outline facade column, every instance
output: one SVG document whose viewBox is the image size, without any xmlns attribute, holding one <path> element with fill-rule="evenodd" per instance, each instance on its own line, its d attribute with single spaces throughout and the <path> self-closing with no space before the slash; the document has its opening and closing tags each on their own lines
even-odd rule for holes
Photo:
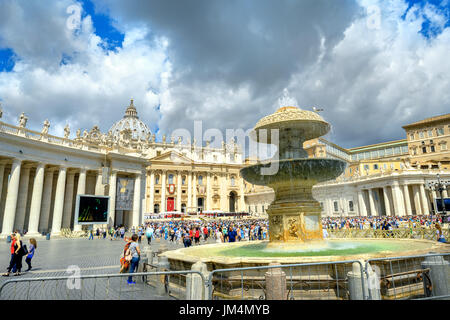
<svg viewBox="0 0 450 320">
<path fill-rule="evenodd" d="M 96 182 L 95 189 L 95 195 L 104 195 L 104 187 L 102 183 L 102 172 L 101 170 L 97 172 Z"/>
<path fill-rule="evenodd" d="M 23 165 L 22 167 L 19 185 L 18 198 L 17 202 L 16 215 L 14 223 L 14 230 L 19 230 L 23 232 L 26 213 L 28 195 L 30 172 L 30 165 Z"/>
<path fill-rule="evenodd" d="M 238 175 L 236 178 L 237 181 L 239 179 L 240 188 L 239 203 L 238 207 L 236 211 L 237 212 L 241 211 L 245 211 L 245 195 L 244 186 L 244 182 L 243 178 Z"/>
<path fill-rule="evenodd" d="M 207 211 L 210 211 L 211 209 L 211 176 L 210 172 L 207 172 L 206 175 L 207 180 L 206 183 L 206 206 L 205 206 Z"/>
<path fill-rule="evenodd" d="M 388 192 L 389 191 L 387 186 L 385 186 L 384 188 L 383 186 L 383 191 L 385 207 L 386 216 L 390 216 L 392 215 L 391 212 L 390 202 Z"/>
<path fill-rule="evenodd" d="M 192 204 L 193 210 L 196 214 L 198 210 L 197 193 L 197 177 L 195 172 L 193 175 L 193 197 L 192 201 L 194 202 Z"/>
<path fill-rule="evenodd" d="M 420 193 L 419 188 L 417 185 L 413 185 L 413 189 L 414 203 L 416 211 L 416 215 L 422 215 L 422 211 L 420 199 Z"/>
<path fill-rule="evenodd" d="M 116 201 L 117 175 L 117 171 L 115 170 L 111 170 L 110 182 L 109 189 L 110 202 L 109 207 L 109 213 L 108 226 L 110 227 L 114 227 L 115 225 L 115 209 Z"/>
<path fill-rule="evenodd" d="M 143 174 L 137 174 L 135 179 L 134 194 L 133 212 L 132 221 L 132 227 L 138 227 L 140 223 L 141 211 L 141 175 Z"/>
<path fill-rule="evenodd" d="M 64 207 L 64 202 L 65 190 L 67 167 L 60 167 L 58 176 L 56 189 L 55 194 L 55 200 L 53 217 L 51 233 L 53 235 L 59 235 L 61 230 L 63 213 Z"/>
<path fill-rule="evenodd" d="M 403 190 L 405 207 L 405 211 L 407 216 L 411 216 L 412 214 L 411 202 L 410 198 L 409 189 L 407 184 L 404 184 L 403 186 Z"/>
<path fill-rule="evenodd" d="M 86 192 L 86 169 L 82 168 L 80 170 L 78 181 L 77 192 L 77 196 L 80 195 L 84 195 Z M 82 225 L 78 224 L 76 220 L 74 223 L 74 231 L 81 231 L 82 229 Z"/>
<path fill-rule="evenodd" d="M 367 216 L 367 210 L 364 199 L 363 190 L 359 189 L 358 188 L 357 194 L 358 198 L 359 214 L 361 216 Z"/>
<path fill-rule="evenodd" d="M 421 198 L 422 206 L 422 210 L 423 214 L 427 215 L 430 214 L 430 211 L 428 203 L 428 199 L 425 193 L 425 191 L 424 184 L 420 184 L 419 187 Z"/>
<path fill-rule="evenodd" d="M 45 165 L 44 163 L 39 163 L 37 167 L 33 186 L 33 190 L 31 203 L 30 210 L 30 215 L 27 235 L 39 235 L 38 230 L 41 211 L 42 198 L 43 194 L 44 181 Z"/>
<path fill-rule="evenodd" d="M 44 180 L 44 188 L 42 201 L 41 208 L 41 213 L 39 221 L 39 225 L 38 229 L 48 233 L 49 225 L 49 220 L 51 208 L 52 193 L 53 187 L 53 182 L 54 168 L 46 169 Z"/>
<path fill-rule="evenodd" d="M 376 216 L 379 214 L 377 214 L 374 200 L 373 195 L 373 189 L 368 189 L 369 201 L 370 208 L 370 212 L 371 216 Z"/>
<path fill-rule="evenodd" d="M 224 211 L 225 212 L 229 210 L 227 210 L 227 206 L 226 199 L 227 201 L 226 186 L 226 174 L 221 174 L 219 178 L 220 180 L 220 210 Z"/>
<path fill-rule="evenodd" d="M 188 173 L 188 183 L 187 198 L 188 196 L 187 204 L 186 213 L 192 210 L 192 173 L 190 170 Z"/>
<path fill-rule="evenodd" d="M 8 187 L 5 207 L 2 228 L 2 236 L 6 236 L 10 235 L 13 231 L 16 210 L 17 206 L 17 202 L 19 187 L 21 167 L 21 160 L 17 159 L 14 159 L 12 165 L 10 176 L 10 181 Z"/>
<path fill-rule="evenodd" d="M 162 170 L 161 179 L 161 195 L 160 208 L 160 212 L 166 212 L 166 174 L 166 170 Z"/>
<path fill-rule="evenodd" d="M 65 193 L 64 207 L 63 214 L 63 220 L 62 227 L 65 228 L 70 228 L 71 224 L 72 212 L 73 205 L 74 183 L 75 172 L 72 171 L 67 173 L 67 181 Z"/>
<path fill-rule="evenodd" d="M 446 188 L 444 188 L 442 192 L 442 197 L 445 198 L 443 199 L 448 198 L 448 193 Z"/>
<path fill-rule="evenodd" d="M 176 211 L 182 212 L 181 211 L 181 200 L 182 196 L 181 181 L 181 171 L 177 171 L 177 190 L 176 207 Z"/>
<path fill-rule="evenodd" d="M 154 170 L 151 170 L 150 177 L 150 182 L 149 207 L 147 207 L 147 212 L 152 213 L 154 213 L 154 203 L 155 185 L 155 181 Z"/>
</svg>

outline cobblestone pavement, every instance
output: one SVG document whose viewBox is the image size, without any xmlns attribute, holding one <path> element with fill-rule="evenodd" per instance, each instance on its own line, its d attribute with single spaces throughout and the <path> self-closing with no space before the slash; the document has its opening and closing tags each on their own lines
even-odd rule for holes
<svg viewBox="0 0 450 320">
<path fill-rule="evenodd" d="M 5 281 L 20 279 L 50 277 L 70 276 L 74 273 L 66 272 L 69 266 L 78 266 L 81 275 L 118 274 L 120 267 L 119 259 L 125 242 L 121 240 L 100 239 L 91 240 L 83 239 L 62 239 L 38 240 L 36 252 L 32 260 L 32 271 L 24 272 L 27 268 L 24 257 L 23 262 L 22 275 L 18 277 L 11 275 L 7 277 L 0 277 L 0 288 Z M 67 284 L 67 280 L 53 281 L 42 281 L 7 284 L 2 290 L 0 299 L 115 299 L 171 299 L 166 295 L 158 295 L 155 288 L 146 284 L 140 279 L 134 279 L 137 285 L 128 285 L 124 277 L 105 279 L 82 279 L 80 290 L 69 290 Z M 10 244 L 3 241 L 0 245 L 0 263 L 1 273 L 6 272 L 10 259 Z M 150 246 L 153 251 L 157 251 L 161 244 L 165 243 L 168 249 L 176 249 L 184 246 L 164 240 L 154 239 Z M 145 237 L 141 244 L 142 249 L 148 246 Z M 29 246 L 28 239 L 23 242 Z M 209 239 L 208 243 L 213 242 Z"/>
</svg>

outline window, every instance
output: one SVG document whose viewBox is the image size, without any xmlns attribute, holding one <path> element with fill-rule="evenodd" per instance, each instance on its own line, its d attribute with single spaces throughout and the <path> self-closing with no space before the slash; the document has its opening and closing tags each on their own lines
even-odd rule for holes
<svg viewBox="0 0 450 320">
<path fill-rule="evenodd" d="M 386 155 L 389 156 L 387 155 L 392 155 L 392 148 L 387 148 L 389 149 L 385 149 Z"/>
<path fill-rule="evenodd" d="M 435 146 L 431 146 L 430 149 L 431 152 L 435 152 Z"/>
<path fill-rule="evenodd" d="M 174 178 L 173 174 L 169 174 L 168 178 L 168 182 L 169 184 L 173 184 L 174 183 L 173 178 Z"/>
<path fill-rule="evenodd" d="M 441 151 L 446 150 L 447 150 L 447 145 L 448 144 L 444 143 L 442 144 L 441 145 Z"/>
<path fill-rule="evenodd" d="M 336 201 L 334 201 L 334 211 L 337 212 L 339 211 L 338 202 Z"/>
<path fill-rule="evenodd" d="M 395 147 L 394 152 L 394 154 L 399 154 L 400 152 L 400 147 Z"/>
<path fill-rule="evenodd" d="M 432 137 L 433 135 L 432 131 L 430 128 L 428 131 L 428 137 Z"/>
<path fill-rule="evenodd" d="M 203 178 L 200 174 L 200 176 L 198 176 L 198 184 L 201 185 L 203 184 Z"/>
<path fill-rule="evenodd" d="M 155 179 L 155 184 L 159 184 L 159 178 L 160 180 L 159 176 L 156 176 Z"/>
<path fill-rule="evenodd" d="M 382 157 L 386 156 L 385 155 L 385 151 L 386 150 L 382 149 L 377 152 L 379 152 L 379 156 Z"/>
<path fill-rule="evenodd" d="M 369 165 L 364 165 L 364 170 L 369 170 Z"/>
<path fill-rule="evenodd" d="M 186 181 L 186 177 L 184 175 L 182 178 L 182 185 L 185 185 Z"/>
<path fill-rule="evenodd" d="M 424 137 L 424 132 L 422 131 L 420 132 L 419 133 L 419 138 L 423 139 Z"/>
<path fill-rule="evenodd" d="M 157 151 L 157 156 L 160 156 L 161 155 L 161 151 Z"/>
<path fill-rule="evenodd" d="M 438 128 L 437 129 L 437 134 L 438 136 L 443 135 L 444 135 L 444 128 L 442 127 Z"/>
<path fill-rule="evenodd" d="M 155 190 L 155 193 L 159 194 L 159 190 Z"/>
<path fill-rule="evenodd" d="M 378 164 L 374 164 L 373 167 L 374 170 L 378 170 Z"/>
<path fill-rule="evenodd" d="M 235 186 L 235 179 L 232 175 L 231 180 L 231 186 Z"/>
<path fill-rule="evenodd" d="M 410 140 L 414 140 L 414 134 L 410 134 Z"/>
<path fill-rule="evenodd" d="M 427 153 L 426 147 L 423 147 L 422 150 L 423 153 Z"/>
<path fill-rule="evenodd" d="M 353 212 L 354 210 L 354 206 L 353 201 L 349 201 L 349 211 Z"/>
</svg>

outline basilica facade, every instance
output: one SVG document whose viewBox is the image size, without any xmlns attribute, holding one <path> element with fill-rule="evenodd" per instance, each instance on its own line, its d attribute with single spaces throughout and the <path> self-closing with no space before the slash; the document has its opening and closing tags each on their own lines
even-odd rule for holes
<svg viewBox="0 0 450 320">
<path fill-rule="evenodd" d="M 199 145 L 194 142 L 182 143 L 172 137 L 163 136 L 161 141 L 157 141 L 146 124 L 139 119 L 137 110 L 132 99 L 122 119 L 113 124 L 107 133 L 102 133 L 98 126 L 82 132 L 79 128 L 72 137 L 69 125 L 64 128 L 64 138 L 49 134 L 50 121 L 44 120 L 41 132 L 27 129 L 27 115 L 21 113 L 17 124 L 9 124 L 1 121 L 2 113 L 0 109 L 0 224 L 1 236 L 5 237 L 15 230 L 26 231 L 29 236 L 48 233 L 59 235 L 62 229 L 81 230 L 81 225 L 75 222 L 77 195 L 110 196 L 108 225 L 139 226 L 147 216 L 167 212 L 195 213 L 213 211 L 220 212 L 241 212 L 246 210 L 243 180 L 238 173 L 243 164 L 242 152 L 234 141 L 223 143 L 221 148 Z M 127 200 L 122 190 L 131 190 Z M 125 201 L 130 205 L 124 206 Z"/>
</svg>

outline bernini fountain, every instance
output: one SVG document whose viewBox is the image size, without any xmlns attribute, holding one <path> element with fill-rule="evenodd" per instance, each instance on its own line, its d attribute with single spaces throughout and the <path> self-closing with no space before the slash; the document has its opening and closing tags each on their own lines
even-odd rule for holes
<svg viewBox="0 0 450 320">
<path fill-rule="evenodd" d="M 171 270 L 188 270 L 196 263 L 202 263 L 209 270 L 262 266 L 273 264 L 293 264 L 340 261 L 349 261 L 351 271 L 352 261 L 403 256 L 426 254 L 430 252 L 450 252 L 448 246 L 427 240 L 405 239 L 323 239 L 320 204 L 312 197 L 312 189 L 315 184 L 336 178 L 342 174 L 346 166 L 345 161 L 329 158 L 308 158 L 308 154 L 303 148 L 303 142 L 322 136 L 329 132 L 330 126 L 318 113 L 301 109 L 285 96 L 280 102 L 280 107 L 276 112 L 259 120 L 250 137 L 260 143 L 275 144 L 278 148 L 278 152 L 273 158 L 241 169 L 241 176 L 251 184 L 267 186 L 274 190 L 275 198 L 267 210 L 269 218 L 269 241 L 244 241 L 231 243 L 204 245 L 164 252 L 162 256 L 168 258 Z M 316 267 L 314 274 L 320 274 L 334 278 L 345 278 L 347 273 L 337 267 L 325 271 Z M 420 262 L 410 263 L 410 268 L 420 267 Z M 258 275 L 263 276 L 264 271 Z"/>
</svg>

